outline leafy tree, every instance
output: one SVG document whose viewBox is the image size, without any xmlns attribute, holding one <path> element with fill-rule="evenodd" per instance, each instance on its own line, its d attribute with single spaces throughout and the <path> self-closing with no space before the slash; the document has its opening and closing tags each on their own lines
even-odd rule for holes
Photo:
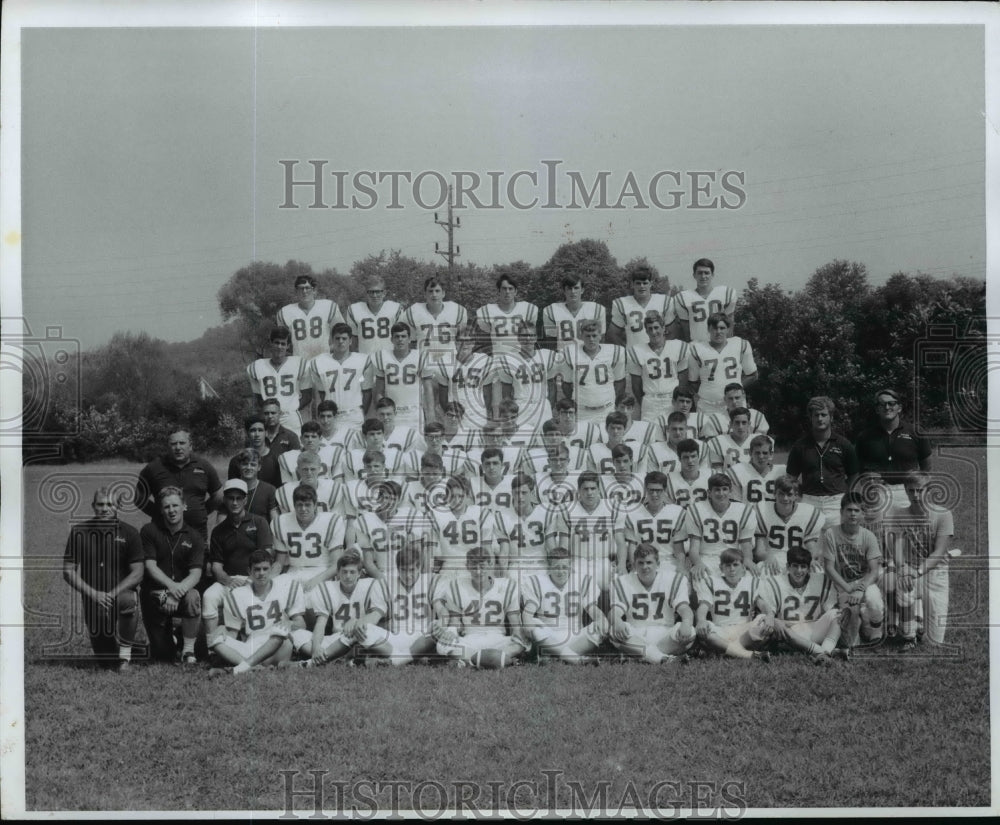
<svg viewBox="0 0 1000 825">
<path fill-rule="evenodd" d="M 621 270 L 605 242 L 591 239 L 585 239 L 561 245 L 547 262 L 539 268 L 542 291 L 538 301 L 540 306 L 564 299 L 560 281 L 564 276 L 582 277 L 586 299 L 595 301 L 609 308 L 613 299 L 621 294 Z"/>
<path fill-rule="evenodd" d="M 280 307 L 295 301 L 294 282 L 299 275 L 310 275 L 316 278 L 318 296 L 335 300 L 343 309 L 350 300 L 359 300 L 351 296 L 347 280 L 340 277 L 335 270 L 325 270 L 319 274 L 314 273 L 311 266 L 291 259 L 284 265 L 256 262 L 240 269 L 220 289 L 217 296 L 223 321 L 235 318 L 238 324 L 240 343 L 245 363 L 263 356 L 267 333 Z"/>
</svg>

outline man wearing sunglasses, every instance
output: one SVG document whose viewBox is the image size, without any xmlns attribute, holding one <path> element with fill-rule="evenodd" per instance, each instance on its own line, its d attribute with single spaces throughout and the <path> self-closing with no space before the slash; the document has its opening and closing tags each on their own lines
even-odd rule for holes
<svg viewBox="0 0 1000 825">
<path fill-rule="evenodd" d="M 890 389 L 884 389 L 875 394 L 877 422 L 860 432 L 855 441 L 855 447 L 860 465 L 860 473 L 873 472 L 880 474 L 892 491 L 894 507 L 910 506 L 903 484 L 906 473 L 917 470 L 929 471 L 932 448 L 929 440 L 917 434 L 912 426 L 901 421 L 902 409 L 900 394 Z"/>
</svg>

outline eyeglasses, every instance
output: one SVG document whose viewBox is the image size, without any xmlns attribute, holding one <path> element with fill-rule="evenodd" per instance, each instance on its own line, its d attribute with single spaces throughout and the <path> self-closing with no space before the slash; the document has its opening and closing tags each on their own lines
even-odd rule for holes
<svg viewBox="0 0 1000 825">
<path fill-rule="evenodd" d="M 302 292 L 310 292 L 315 290 L 315 288 L 311 286 L 304 285 L 302 286 L 296 287 L 297 291 Z"/>
</svg>

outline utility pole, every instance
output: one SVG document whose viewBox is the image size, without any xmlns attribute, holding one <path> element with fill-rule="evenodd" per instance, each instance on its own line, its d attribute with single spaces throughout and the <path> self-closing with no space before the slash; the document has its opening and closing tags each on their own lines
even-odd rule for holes
<svg viewBox="0 0 1000 825">
<path fill-rule="evenodd" d="M 438 213 L 434 213 L 434 222 L 444 228 L 447 234 L 447 250 L 440 249 L 438 242 L 435 242 L 435 253 L 441 255 L 448 262 L 449 276 L 452 276 L 455 270 L 455 258 L 460 257 L 460 248 L 454 244 L 454 230 L 461 227 L 460 218 L 453 218 L 452 187 L 448 188 L 448 203 L 447 220 L 443 221 L 438 219 Z"/>
</svg>

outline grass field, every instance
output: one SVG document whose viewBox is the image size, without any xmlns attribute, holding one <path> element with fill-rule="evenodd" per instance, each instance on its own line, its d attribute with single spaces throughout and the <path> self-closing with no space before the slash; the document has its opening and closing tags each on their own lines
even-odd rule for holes
<svg viewBox="0 0 1000 825">
<path fill-rule="evenodd" d="M 780 656 L 768 667 L 705 658 L 663 669 L 635 663 L 582 668 L 527 665 L 495 673 L 420 666 L 371 669 L 334 665 L 315 671 L 275 671 L 210 681 L 206 674 L 163 665 L 133 668 L 128 677 L 79 665 L 90 651 L 84 633 L 73 625 L 77 599 L 61 579 L 61 554 L 71 516 L 88 516 L 88 497 L 97 484 L 134 476 L 139 466 L 114 465 L 29 467 L 25 474 L 25 657 L 26 797 L 28 810 L 283 810 L 290 804 L 307 816 L 318 804 L 330 814 L 354 806 L 361 815 L 416 807 L 432 814 L 456 799 L 466 799 L 466 810 L 515 809 L 543 814 L 553 808 L 614 815 L 623 807 L 663 816 L 694 806 L 735 816 L 750 807 L 987 806 L 991 802 L 985 451 L 962 449 L 935 458 L 935 468 L 949 474 L 956 497 L 956 540 L 965 554 L 952 565 L 949 649 L 940 655 L 902 655 L 880 650 L 827 670 L 812 667 L 803 657 Z M 75 487 L 81 491 L 78 503 L 66 498 Z M 320 787 L 322 798 L 303 792 Z"/>
</svg>

